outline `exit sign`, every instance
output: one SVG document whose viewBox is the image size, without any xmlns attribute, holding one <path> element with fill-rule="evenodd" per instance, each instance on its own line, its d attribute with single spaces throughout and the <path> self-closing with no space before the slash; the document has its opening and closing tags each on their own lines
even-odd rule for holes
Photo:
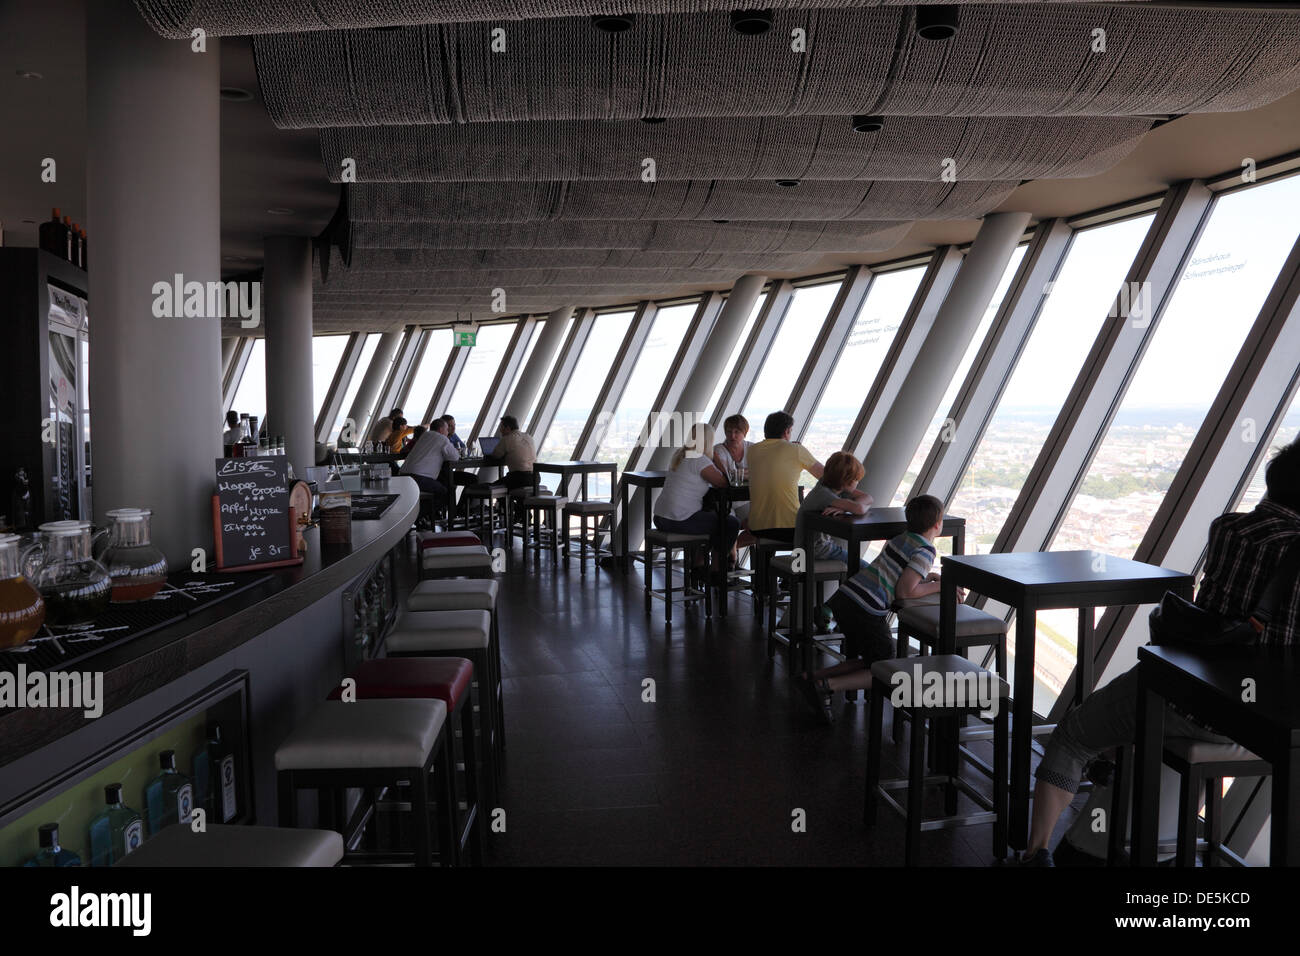
<svg viewBox="0 0 1300 956">
<path fill-rule="evenodd" d="M 454 339 L 454 345 L 460 347 L 474 347 L 476 344 L 476 336 L 477 332 L 476 327 L 472 326 L 466 327 L 453 327 Z"/>
</svg>

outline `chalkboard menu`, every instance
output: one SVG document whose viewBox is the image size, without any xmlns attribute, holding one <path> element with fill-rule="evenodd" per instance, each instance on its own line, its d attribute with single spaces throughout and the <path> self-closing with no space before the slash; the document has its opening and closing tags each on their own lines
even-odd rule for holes
<svg viewBox="0 0 1300 956">
<path fill-rule="evenodd" d="M 272 456 L 216 460 L 216 493 L 213 497 L 213 518 L 218 570 L 227 570 L 301 563 L 301 558 L 295 552 L 287 459 Z"/>
</svg>

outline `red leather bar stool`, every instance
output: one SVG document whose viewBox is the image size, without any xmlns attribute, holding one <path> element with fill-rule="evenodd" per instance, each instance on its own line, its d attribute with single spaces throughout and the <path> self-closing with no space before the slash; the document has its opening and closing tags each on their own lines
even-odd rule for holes
<svg viewBox="0 0 1300 956">
<path fill-rule="evenodd" d="M 455 862 L 482 864 L 485 836 L 480 773 L 476 757 L 474 709 L 469 702 L 473 671 L 471 662 L 463 658 L 389 658 L 368 660 L 360 664 L 349 676 L 354 682 L 355 700 L 388 699 L 440 699 L 446 706 L 450 725 L 459 727 L 452 739 L 452 750 L 455 757 L 455 736 L 461 740 L 457 770 L 463 770 L 463 778 L 453 775 L 453 803 L 457 816 L 455 835 Z M 342 685 L 329 694 L 329 700 L 341 700 L 344 690 Z M 455 785 L 458 779 L 463 779 L 463 785 Z"/>
<path fill-rule="evenodd" d="M 298 820 L 298 789 L 314 789 L 329 796 L 333 809 L 331 827 L 343 836 L 346 861 L 373 862 L 414 859 L 416 866 L 433 865 L 435 854 L 429 815 L 430 804 L 437 802 L 437 861 L 450 866 L 454 859 L 454 828 L 456 811 L 451 752 L 444 735 L 447 707 L 441 699 L 387 699 L 350 702 L 325 701 L 299 723 L 275 752 L 280 826 L 294 827 Z M 413 840 L 410 852 L 380 854 L 347 850 L 360 830 L 344 817 L 346 789 L 374 790 L 409 786 Z M 435 779 L 436 800 L 430 786 L 430 776 Z"/>
<path fill-rule="evenodd" d="M 474 672 L 473 688 L 478 716 L 476 730 L 482 745 L 482 766 L 486 771 L 488 798 L 495 799 L 498 792 L 498 780 L 504 748 L 503 721 L 503 692 L 491 640 L 492 630 L 491 615 L 485 610 L 409 611 L 402 611 L 383 644 L 389 657 L 463 657 L 472 661 Z"/>
</svg>

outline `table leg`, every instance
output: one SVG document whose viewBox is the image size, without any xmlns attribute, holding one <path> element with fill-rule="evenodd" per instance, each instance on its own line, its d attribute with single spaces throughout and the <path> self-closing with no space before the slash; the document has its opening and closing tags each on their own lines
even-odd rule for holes
<svg viewBox="0 0 1300 956">
<path fill-rule="evenodd" d="M 1035 614 L 1031 608 L 1019 607 L 1016 614 L 1015 667 L 1012 737 L 1009 836 L 1011 846 L 1017 850 L 1023 850 L 1027 842 L 1029 818 L 1029 778 L 1033 715 L 1034 667 L 1036 632 Z"/>
<path fill-rule="evenodd" d="M 1091 606 L 1078 609 L 1077 656 L 1074 695 L 1075 706 L 1079 706 L 1095 686 L 1093 639 L 1095 620 L 1095 611 Z"/>
<path fill-rule="evenodd" d="M 1300 753 L 1293 747 L 1273 762 L 1271 828 L 1269 865 L 1275 867 L 1292 865 L 1300 861 L 1300 829 L 1295 818 L 1295 803 L 1300 796 Z"/>
<path fill-rule="evenodd" d="M 941 575 L 940 626 L 936 654 L 955 654 L 957 584 L 952 575 Z M 958 720 L 954 718 L 937 718 L 934 722 L 937 737 L 936 762 L 941 773 L 954 778 L 960 771 Z M 958 793 L 956 787 L 949 783 L 945 787 L 945 813 L 952 816 L 957 812 Z M 914 734 L 918 732 L 921 722 L 916 720 L 911 730 Z"/>
<path fill-rule="evenodd" d="M 620 529 L 620 544 L 621 554 L 620 561 L 623 573 L 627 574 L 630 566 L 630 559 L 628 554 L 629 540 L 628 528 L 629 506 L 629 491 L 628 484 L 625 478 L 620 490 L 621 508 L 621 516 L 619 521 Z"/>
<path fill-rule="evenodd" d="M 1133 815 L 1131 861 L 1134 866 L 1151 867 L 1156 865 L 1159 819 L 1160 791 L 1165 701 L 1159 694 L 1150 689 L 1144 677 L 1144 669 L 1140 663 L 1138 671 L 1137 713 L 1133 786 Z"/>
<path fill-rule="evenodd" d="M 963 527 L 954 531 L 952 535 L 952 546 L 954 555 L 960 555 L 964 554 L 965 536 L 965 529 Z"/>
<path fill-rule="evenodd" d="M 727 610 L 729 591 L 729 576 L 730 554 L 720 555 L 720 561 L 719 614 L 724 619 L 727 615 Z M 718 516 L 718 529 L 720 535 L 725 525 L 730 512 L 730 502 L 725 494 L 715 493 L 717 500 L 716 508 Z"/>
</svg>

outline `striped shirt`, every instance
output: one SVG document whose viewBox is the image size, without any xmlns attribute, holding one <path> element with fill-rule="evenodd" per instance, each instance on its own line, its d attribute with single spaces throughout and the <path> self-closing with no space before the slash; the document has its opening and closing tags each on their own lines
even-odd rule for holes
<svg viewBox="0 0 1300 956">
<path fill-rule="evenodd" d="M 1256 610 L 1276 566 L 1292 548 L 1300 547 L 1300 512 L 1266 499 L 1249 513 L 1228 513 L 1214 520 L 1210 528 L 1205 572 L 1196 599 L 1197 605 L 1232 620 L 1245 620 Z M 1261 636 L 1261 644 L 1292 644 L 1300 637 L 1300 582 L 1300 578 L 1284 586 L 1272 620 Z"/>
<path fill-rule="evenodd" d="M 938 554 L 933 543 L 920 534 L 908 531 L 888 541 L 876 559 L 845 582 L 838 593 L 851 600 L 865 612 L 879 616 L 886 614 L 894 600 L 897 583 L 903 571 L 909 569 L 916 572 L 923 580 L 930 572 Z"/>
</svg>

